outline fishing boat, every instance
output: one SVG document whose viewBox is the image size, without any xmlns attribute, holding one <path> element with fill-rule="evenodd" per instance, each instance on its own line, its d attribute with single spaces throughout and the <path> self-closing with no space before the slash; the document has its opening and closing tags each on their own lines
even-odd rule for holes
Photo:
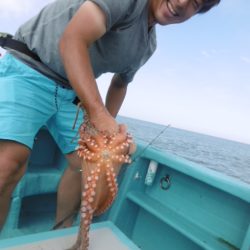
<svg viewBox="0 0 250 250">
<path fill-rule="evenodd" d="M 121 250 L 125 249 L 166 250 L 250 250 L 250 185 L 215 171 L 202 167 L 197 164 L 162 151 L 137 140 L 137 150 L 133 157 L 132 164 L 123 166 L 118 178 L 119 188 L 118 196 L 110 209 L 104 214 L 95 218 L 91 227 L 90 238 L 90 250 Z M 27 172 L 18 185 L 13 195 L 9 214 L 4 228 L 0 237 L 0 249 L 19 250 L 39 249 L 54 250 L 62 250 L 71 246 L 75 240 L 80 218 L 77 218 L 72 228 L 52 230 L 55 216 L 55 200 L 57 187 L 61 176 L 66 166 L 66 161 L 46 129 L 42 128 L 37 135 L 33 151 L 29 161 Z"/>
</svg>

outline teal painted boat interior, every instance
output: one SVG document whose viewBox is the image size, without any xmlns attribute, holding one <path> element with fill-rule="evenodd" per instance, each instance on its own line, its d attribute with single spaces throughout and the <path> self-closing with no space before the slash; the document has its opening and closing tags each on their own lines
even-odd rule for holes
<svg viewBox="0 0 250 250">
<path fill-rule="evenodd" d="M 224 175 L 218 172 L 201 167 L 196 164 L 178 157 L 171 155 L 138 142 L 138 147 L 131 165 L 123 167 L 118 178 L 119 186 L 119 193 L 117 199 L 107 213 L 95 219 L 95 222 L 110 221 L 140 248 L 144 250 L 235 250 L 250 250 L 250 185 Z M 42 129 L 38 134 L 27 172 L 13 194 L 11 208 L 4 230 L 1 232 L 0 239 L 4 239 L 32 233 L 51 230 L 54 222 L 56 201 L 56 190 L 62 173 L 66 166 L 65 160 L 46 129 Z M 79 224 L 79 218 L 76 218 L 75 226 Z"/>
</svg>

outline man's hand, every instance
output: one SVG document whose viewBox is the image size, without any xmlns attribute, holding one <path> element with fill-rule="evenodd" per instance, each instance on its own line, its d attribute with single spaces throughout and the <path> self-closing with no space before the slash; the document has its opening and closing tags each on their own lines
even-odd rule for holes
<svg viewBox="0 0 250 250">
<path fill-rule="evenodd" d="M 105 132 L 111 135 L 115 133 L 117 134 L 116 136 L 116 140 L 117 142 L 121 142 L 125 141 L 128 135 L 127 130 L 127 128 L 125 124 L 118 124 L 114 118 L 107 112 L 106 114 L 101 114 L 97 116 L 95 116 L 91 119 L 90 117 L 89 120 L 90 122 L 98 131 Z M 128 141 L 129 143 L 128 149 L 123 152 L 123 153 L 131 155 L 136 151 L 136 146 L 131 137 Z"/>
<path fill-rule="evenodd" d="M 89 118 L 90 123 L 94 126 L 97 131 L 104 132 L 111 134 L 118 133 L 119 131 L 119 126 L 114 118 L 110 115 L 108 111 L 104 109 L 102 112 L 96 113 L 93 115 L 90 114 L 88 118 Z"/>
</svg>

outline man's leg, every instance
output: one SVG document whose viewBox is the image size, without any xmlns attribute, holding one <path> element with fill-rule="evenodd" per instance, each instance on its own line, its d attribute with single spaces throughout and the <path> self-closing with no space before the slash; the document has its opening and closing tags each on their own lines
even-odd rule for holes
<svg viewBox="0 0 250 250">
<path fill-rule="evenodd" d="M 66 157 L 68 161 L 69 167 L 65 170 L 64 174 L 61 179 L 58 189 L 57 198 L 57 207 L 56 220 L 54 229 L 58 228 L 67 227 L 71 226 L 73 222 L 75 216 L 71 216 L 69 219 L 63 220 L 67 217 L 71 215 L 77 215 L 77 212 L 80 207 L 81 195 L 81 172 L 79 172 L 79 168 L 81 167 L 81 163 L 79 159 L 75 150 L 78 144 L 77 127 L 78 129 L 83 121 L 83 114 L 82 110 L 78 110 L 78 107 L 72 103 L 76 96 L 73 90 L 71 90 L 58 86 L 56 96 L 58 105 L 58 109 L 55 115 L 50 118 L 46 123 L 48 129 L 51 134 L 59 147 L 61 151 Z M 79 115 L 76 123 L 75 130 L 72 128 L 78 111 L 79 111 Z M 62 220 L 63 222 L 62 224 L 58 225 Z"/>
<path fill-rule="evenodd" d="M 29 155 L 34 142 L 34 137 L 39 130 L 53 115 L 57 113 L 57 102 L 56 98 L 57 94 L 57 85 L 51 80 L 28 66 L 7 53 L 0 61 L 0 140 L 0 167 L 0 227 L 3 225 L 8 209 L 11 194 L 15 187 L 18 181 L 22 176 L 25 170 L 25 164 Z M 19 144 L 14 142 L 21 142 Z"/>
<path fill-rule="evenodd" d="M 18 182 L 24 174 L 28 157 L 31 151 L 25 146 L 19 143 L 13 142 L 15 141 L 0 140 L 0 231 L 3 226 L 9 210 L 11 195 Z"/>
<path fill-rule="evenodd" d="M 61 222 L 64 222 L 56 228 L 63 228 L 71 226 L 75 217 L 76 216 L 80 206 L 81 196 L 81 173 L 79 170 L 81 166 L 80 160 L 75 152 L 72 153 L 68 154 L 67 153 L 66 157 L 69 163 L 69 167 L 65 170 L 64 174 L 61 179 L 58 190 L 57 197 L 57 204 L 56 221 L 56 225 Z"/>
</svg>

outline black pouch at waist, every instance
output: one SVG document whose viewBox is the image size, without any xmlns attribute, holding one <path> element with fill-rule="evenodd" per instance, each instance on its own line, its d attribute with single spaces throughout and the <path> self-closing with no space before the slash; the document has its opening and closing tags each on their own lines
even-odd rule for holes
<svg viewBox="0 0 250 250">
<path fill-rule="evenodd" d="M 7 50 L 10 49 L 16 50 L 24 54 L 25 54 L 35 60 L 41 62 L 39 56 L 30 50 L 29 49 L 26 44 L 23 43 L 17 40 L 13 39 L 13 36 L 7 33 L 1 33 L 0 31 L 0 47 L 1 47 Z"/>
</svg>

